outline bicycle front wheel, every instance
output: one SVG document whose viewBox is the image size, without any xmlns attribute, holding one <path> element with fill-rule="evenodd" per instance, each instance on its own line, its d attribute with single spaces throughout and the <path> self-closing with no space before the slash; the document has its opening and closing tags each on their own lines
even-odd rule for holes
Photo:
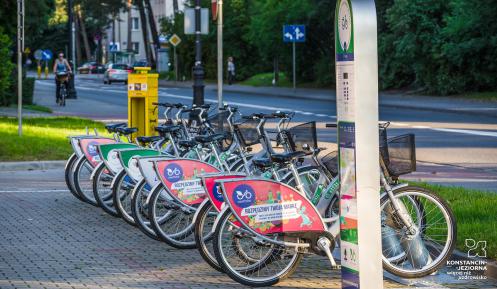
<svg viewBox="0 0 497 289">
<path fill-rule="evenodd" d="M 429 275 L 444 266 L 454 249 L 456 242 L 456 220 L 448 204 L 436 194 L 423 188 L 408 186 L 393 191 L 394 197 L 402 209 L 402 213 L 394 210 L 391 198 L 387 194 L 381 199 L 382 219 L 382 227 L 383 265 L 384 269 L 395 275 L 406 278 L 417 278 Z M 402 214 L 412 222 L 413 232 L 409 231 L 398 214 Z"/>
</svg>

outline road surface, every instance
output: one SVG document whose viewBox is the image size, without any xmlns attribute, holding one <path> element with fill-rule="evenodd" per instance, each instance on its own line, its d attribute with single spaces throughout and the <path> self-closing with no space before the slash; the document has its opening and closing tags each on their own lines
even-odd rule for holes
<svg viewBox="0 0 497 289">
<path fill-rule="evenodd" d="M 413 132 L 416 136 L 418 171 L 405 177 L 408 179 L 494 191 L 497 192 L 497 117 L 454 113 L 380 107 L 380 120 L 392 122 L 388 131 L 389 137 Z M 55 105 L 53 80 L 36 80 L 35 101 L 38 104 L 51 107 L 55 114 L 88 117 L 105 121 L 127 120 L 127 87 L 123 84 L 104 85 L 101 79 L 77 79 L 76 84 L 78 100 L 67 100 L 67 106 L 62 108 Z M 267 95 L 260 95 L 233 93 L 224 93 L 225 101 L 233 105 L 239 106 L 244 114 L 255 112 L 269 112 L 277 110 L 297 112 L 294 121 L 301 122 L 314 120 L 318 122 L 319 141 L 336 142 L 336 131 L 324 128 L 324 123 L 336 121 L 336 107 L 334 102 L 319 100 L 290 98 Z M 181 102 L 187 104 L 192 103 L 192 88 L 161 88 L 159 90 L 159 102 Z M 207 103 L 217 103 L 216 91 L 206 90 L 205 99 Z"/>
</svg>

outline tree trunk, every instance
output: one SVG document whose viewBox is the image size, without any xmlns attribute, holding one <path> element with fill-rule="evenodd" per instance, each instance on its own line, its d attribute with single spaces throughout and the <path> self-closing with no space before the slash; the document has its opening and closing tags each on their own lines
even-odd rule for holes
<svg viewBox="0 0 497 289">
<path fill-rule="evenodd" d="M 178 12 L 179 11 L 178 0 L 173 0 L 173 5 L 174 15 L 175 17 Z"/>
<path fill-rule="evenodd" d="M 133 50 L 132 39 L 132 0 L 128 0 L 127 11 L 128 20 L 127 39 L 127 52 L 131 52 Z"/>
<path fill-rule="evenodd" d="M 79 21 L 80 26 L 81 34 L 83 41 L 84 48 L 87 61 L 89 61 L 91 58 L 91 51 L 90 46 L 88 40 L 88 36 L 86 30 L 86 28 L 83 17 L 82 16 L 81 10 L 79 4 L 77 7 L 77 17 Z"/>
<path fill-rule="evenodd" d="M 150 0 L 144 0 L 148 12 L 148 16 L 150 27 L 152 39 L 154 43 L 155 51 L 155 58 L 157 58 L 157 55 L 159 47 L 159 37 L 157 28 L 155 20 L 150 2 Z M 152 65 L 152 67 L 156 68 L 156 64 L 154 60 L 154 62 Z"/>
<path fill-rule="evenodd" d="M 138 9 L 139 11 L 142 28 L 143 39 L 145 52 L 147 60 L 147 61 L 150 65 L 153 61 L 151 53 L 150 48 L 148 37 L 148 34 L 147 21 L 144 6 L 143 0 L 138 0 L 137 3 Z"/>
<path fill-rule="evenodd" d="M 77 60 L 76 63 L 80 65 L 82 64 L 82 53 L 81 46 L 80 27 L 80 23 L 79 18 L 80 17 L 76 16 L 74 21 L 75 25 L 75 30 L 76 28 L 75 34 L 76 52 L 76 56 Z"/>
</svg>

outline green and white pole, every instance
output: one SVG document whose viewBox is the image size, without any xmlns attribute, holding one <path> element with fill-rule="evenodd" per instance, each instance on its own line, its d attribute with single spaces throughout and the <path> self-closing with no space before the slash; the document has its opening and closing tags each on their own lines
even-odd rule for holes
<svg viewBox="0 0 497 289">
<path fill-rule="evenodd" d="M 337 0 L 335 19 L 336 81 L 340 182 L 340 220 L 342 280 L 342 287 L 347 289 L 362 288 L 372 289 L 383 288 L 380 205 L 379 145 L 378 128 L 378 74 L 377 51 L 377 24 L 374 0 Z"/>
</svg>

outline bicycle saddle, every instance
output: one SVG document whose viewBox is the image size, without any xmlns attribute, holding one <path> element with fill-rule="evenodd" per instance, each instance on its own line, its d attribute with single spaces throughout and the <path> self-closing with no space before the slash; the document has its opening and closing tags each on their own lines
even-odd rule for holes
<svg viewBox="0 0 497 289">
<path fill-rule="evenodd" d="M 140 143 L 145 144 L 147 144 L 158 141 L 162 139 L 162 137 L 158 136 L 140 136 L 142 137 L 137 137 L 137 141 Z"/>
<path fill-rule="evenodd" d="M 125 136 L 138 132 L 138 128 L 122 127 L 117 127 L 116 130 L 116 132 L 118 132 L 122 134 L 123 135 L 127 135 Z"/>
<path fill-rule="evenodd" d="M 277 163 L 287 163 L 293 160 L 306 155 L 306 152 L 301 151 L 298 151 L 294 152 L 278 154 L 275 154 L 271 155 L 271 160 Z"/>
<path fill-rule="evenodd" d="M 177 142 L 180 147 L 188 148 L 195 147 L 198 143 L 194 140 L 181 140 Z"/>
<path fill-rule="evenodd" d="M 177 125 L 168 125 L 164 126 L 159 126 L 155 128 L 155 130 L 161 133 L 173 133 L 181 130 L 182 128 L 181 126 Z"/>
<path fill-rule="evenodd" d="M 262 169 L 271 167 L 272 165 L 272 161 L 268 158 L 258 158 L 256 159 L 252 159 L 252 163 L 256 166 Z"/>
<path fill-rule="evenodd" d="M 115 124 L 109 124 L 105 125 L 106 130 L 110 133 L 114 132 L 115 133 L 117 128 L 119 127 L 123 127 L 127 125 L 126 123 L 119 123 Z"/>
<path fill-rule="evenodd" d="M 205 144 L 205 143 L 209 143 L 223 140 L 227 138 L 226 134 L 214 134 L 212 135 L 200 135 L 195 137 L 195 139 L 197 142 Z"/>
</svg>

